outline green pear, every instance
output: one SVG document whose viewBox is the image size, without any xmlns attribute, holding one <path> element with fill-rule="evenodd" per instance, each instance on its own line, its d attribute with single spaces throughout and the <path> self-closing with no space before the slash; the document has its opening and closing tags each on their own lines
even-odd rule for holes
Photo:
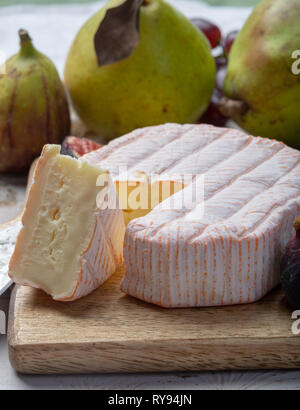
<svg viewBox="0 0 300 410">
<path fill-rule="evenodd" d="M 274 139 L 280 140 L 294 147 L 300 147 L 300 123 L 299 118 L 300 108 L 300 76 L 294 69 L 296 61 L 293 57 L 295 50 L 300 50 L 300 0 L 264 0 L 256 7 L 237 38 L 230 53 L 228 70 L 224 88 L 224 95 L 228 98 L 223 101 L 220 108 L 223 114 L 231 116 L 240 126 L 253 135 L 257 135 Z"/>
<path fill-rule="evenodd" d="M 24 30 L 20 30 L 20 52 L 9 59 L 4 66 L 5 70 L 0 76 L 0 172 L 18 172 L 26 170 L 35 158 L 39 156 L 44 145 L 48 143 L 60 143 L 70 132 L 70 116 L 67 98 L 64 88 L 54 64 L 47 57 L 36 50 L 28 33 Z"/>
<path fill-rule="evenodd" d="M 88 21 L 79 32 L 71 48 L 65 68 L 65 81 L 76 111 L 89 128 L 109 140 L 141 127 L 171 122 L 183 123 L 196 121 L 208 107 L 215 83 L 216 69 L 210 46 L 204 35 L 184 16 L 163 0 L 147 0 L 142 3 L 139 10 L 139 28 L 140 42 L 129 57 L 115 63 L 99 66 L 95 49 L 95 35 L 108 10 L 124 4 L 119 0 L 111 0 L 105 7 Z"/>
</svg>

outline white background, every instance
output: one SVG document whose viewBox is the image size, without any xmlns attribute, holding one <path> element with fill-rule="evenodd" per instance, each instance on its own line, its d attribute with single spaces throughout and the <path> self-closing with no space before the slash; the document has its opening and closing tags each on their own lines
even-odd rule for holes
<svg viewBox="0 0 300 410">
<path fill-rule="evenodd" d="M 16 6 L 0 8 L 0 57 L 2 52 L 7 58 L 18 51 L 18 30 L 21 28 L 27 29 L 32 37 L 37 48 L 52 59 L 57 66 L 62 76 L 64 65 L 68 51 L 76 34 L 85 21 L 101 8 L 104 3 L 100 1 L 94 3 L 79 5 L 62 5 L 40 6 L 29 5 L 25 6 Z M 251 10 L 249 8 L 213 7 L 197 2 L 170 0 L 169 2 L 173 4 L 188 17 L 197 17 L 201 16 L 219 24 L 225 34 L 234 29 L 239 29 L 243 24 Z"/>
</svg>

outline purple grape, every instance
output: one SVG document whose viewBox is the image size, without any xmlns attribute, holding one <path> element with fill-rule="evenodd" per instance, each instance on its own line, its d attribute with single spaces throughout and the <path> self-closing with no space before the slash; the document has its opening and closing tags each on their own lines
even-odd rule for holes
<svg viewBox="0 0 300 410">
<path fill-rule="evenodd" d="M 221 30 L 213 23 L 209 22 L 209 21 L 202 18 L 195 18 L 191 19 L 191 21 L 197 28 L 203 32 L 208 39 L 210 43 L 212 48 L 214 48 L 221 44 L 222 37 Z"/>
<path fill-rule="evenodd" d="M 213 125 L 219 127 L 224 127 L 226 124 L 228 119 L 221 114 L 219 110 L 219 104 L 222 97 L 222 93 L 216 89 L 215 89 L 213 94 L 212 97 L 211 102 L 207 110 L 201 118 L 199 123 L 204 123 Z"/>
</svg>

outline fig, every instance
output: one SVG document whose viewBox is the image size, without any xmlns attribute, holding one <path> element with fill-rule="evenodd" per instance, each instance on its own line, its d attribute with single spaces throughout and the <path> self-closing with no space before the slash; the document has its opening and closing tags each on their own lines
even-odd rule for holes
<svg viewBox="0 0 300 410">
<path fill-rule="evenodd" d="M 77 159 L 89 153 L 97 150 L 101 148 L 103 146 L 92 140 L 85 138 L 71 137 L 67 137 L 63 142 L 62 146 L 61 153 L 65 155 L 68 155 Z"/>
<path fill-rule="evenodd" d="M 285 292 L 288 301 L 291 306 L 295 309 L 300 309 L 300 218 L 298 218 L 294 225 L 296 231 L 296 235 L 288 244 L 284 255 L 281 261 L 280 272 L 280 276 L 282 287 Z"/>
<path fill-rule="evenodd" d="M 294 51 L 299 49 L 300 27 L 300 0 L 264 0 L 256 7 L 234 42 L 229 55 L 229 65 L 224 87 L 224 94 L 226 98 L 221 102 L 221 109 L 223 114 L 231 117 L 250 134 L 279 140 L 296 148 L 300 148 L 300 124 L 299 117 L 300 95 L 300 75 L 294 75 L 292 68 L 294 61 L 292 57 Z"/>
<path fill-rule="evenodd" d="M 44 145 L 48 143 L 54 144 L 59 143 L 70 133 L 70 115 L 65 90 L 54 65 L 47 57 L 36 50 L 27 31 L 20 29 L 19 34 L 21 46 L 19 53 L 8 60 L 5 64 L 5 72 L 0 77 L 0 172 L 19 172 L 27 170 L 34 159 L 39 156 Z"/>
<path fill-rule="evenodd" d="M 216 67 L 208 40 L 188 19 L 163 0 L 111 0 L 105 7 L 88 21 L 79 32 L 70 50 L 65 69 L 65 80 L 75 109 L 80 117 L 92 131 L 109 140 L 131 131 L 137 128 L 169 122 L 186 123 L 196 122 L 208 107 L 215 83 Z"/>
</svg>

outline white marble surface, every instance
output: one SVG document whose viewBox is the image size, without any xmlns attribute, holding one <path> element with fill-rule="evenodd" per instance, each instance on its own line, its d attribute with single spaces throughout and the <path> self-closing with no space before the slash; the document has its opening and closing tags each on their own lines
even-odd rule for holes
<svg viewBox="0 0 300 410">
<path fill-rule="evenodd" d="M 9 226 L 4 229 L 0 229 L 0 256 L 1 254 L 0 261 L 0 296 L 12 285 L 12 281 L 10 279 L 7 274 L 9 268 L 8 268 L 12 253 L 15 247 L 17 237 L 20 231 L 22 226 L 21 221 L 19 221 Z"/>
<path fill-rule="evenodd" d="M 14 220 L 22 211 L 24 198 L 26 190 L 27 178 L 26 176 L 11 175 L 1 175 L 0 180 L 0 296 L 9 286 L 11 282 L 7 275 L 8 265 L 17 235 L 21 227 L 20 223 L 16 223 L 10 226 L 6 226 L 3 228 L 2 224 L 8 221 Z"/>
<path fill-rule="evenodd" d="M 128 390 L 151 389 L 221 389 L 300 389 L 300 371 L 244 372 L 224 372 L 153 374 L 125 375 L 51 376 L 29 376 L 17 375 L 10 366 L 8 358 L 6 336 L 0 336 L 0 390 L 9 389 L 124 389 Z M 92 4 L 65 6 L 44 6 L 10 7 L 1 9 L 0 20 L 0 34 L 1 40 L 0 55 L 9 56 L 17 50 L 17 30 L 21 27 L 28 29 L 35 40 L 36 44 L 40 50 L 46 52 L 54 61 L 62 74 L 67 51 L 76 32 L 86 19 L 99 9 L 101 2 Z M 211 19 L 220 24 L 224 32 L 241 27 L 251 9 L 214 8 L 198 3 L 180 1 L 176 0 L 174 4 L 189 17 L 194 16 L 201 16 Z M 15 217 L 21 208 L 22 200 L 25 190 L 25 184 L 22 192 L 13 209 L 0 212 L 0 223 Z M 7 293 L 0 298 L 0 311 L 7 311 L 9 299 L 9 294 Z M 0 190 L 5 189 L 0 185 Z"/>
</svg>

